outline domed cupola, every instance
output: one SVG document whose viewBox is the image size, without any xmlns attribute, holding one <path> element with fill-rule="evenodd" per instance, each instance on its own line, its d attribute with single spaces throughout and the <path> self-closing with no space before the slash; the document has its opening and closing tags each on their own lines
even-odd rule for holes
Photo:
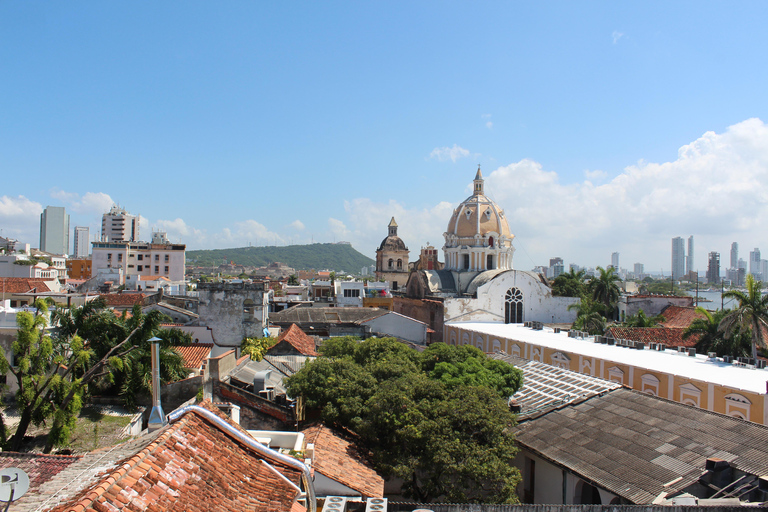
<svg viewBox="0 0 768 512">
<path fill-rule="evenodd" d="M 512 243 L 514 236 L 511 232 L 503 210 L 484 194 L 484 180 L 479 165 L 473 184 L 473 194 L 462 202 L 454 211 L 444 234 L 445 241 L 444 250 L 447 270 L 468 271 L 481 271 L 495 269 L 512 269 L 512 257 L 514 250 Z"/>
</svg>

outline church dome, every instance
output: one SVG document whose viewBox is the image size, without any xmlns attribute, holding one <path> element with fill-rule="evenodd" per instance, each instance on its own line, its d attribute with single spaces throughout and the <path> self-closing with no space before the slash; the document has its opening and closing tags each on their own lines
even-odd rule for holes
<svg viewBox="0 0 768 512">
<path fill-rule="evenodd" d="M 493 201 L 484 195 L 483 184 L 483 178 L 479 167 L 474 182 L 474 193 L 460 204 L 454 211 L 447 228 L 446 235 L 462 239 L 467 239 L 479 237 L 483 238 L 490 234 L 495 234 L 510 240 L 515 237 L 511 233 L 503 210 Z"/>
<path fill-rule="evenodd" d="M 407 251 L 408 249 L 403 241 L 397 234 L 397 224 L 395 220 L 393 216 L 388 226 L 388 232 L 389 234 L 381 243 L 378 250 L 381 251 L 385 250 L 392 251 Z"/>
</svg>

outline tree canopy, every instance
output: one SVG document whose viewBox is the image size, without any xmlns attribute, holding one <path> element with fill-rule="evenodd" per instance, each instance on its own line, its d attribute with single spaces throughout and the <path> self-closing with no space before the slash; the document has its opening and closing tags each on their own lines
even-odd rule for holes
<svg viewBox="0 0 768 512">
<path fill-rule="evenodd" d="M 720 322 L 720 328 L 726 335 L 730 335 L 738 328 L 744 331 L 751 330 L 752 344 L 752 358 L 757 358 L 758 348 L 764 349 L 768 347 L 764 338 L 764 333 L 768 326 L 768 295 L 762 295 L 762 283 L 749 274 L 746 280 L 746 293 L 739 290 L 730 290 L 723 293 L 723 298 L 735 298 L 740 303 L 737 307 L 726 315 Z"/>
<path fill-rule="evenodd" d="M 480 502 L 514 503 L 516 499 L 514 490 L 520 478 L 513 461 L 516 450 L 510 430 L 515 420 L 507 404 L 507 398 L 522 386 L 522 373 L 508 364 L 487 358 L 478 348 L 467 346 L 456 347 L 436 342 L 420 353 L 391 338 L 374 338 L 361 342 L 351 338 L 337 338 L 326 341 L 320 349 L 321 356 L 286 381 L 290 396 L 304 396 L 306 407 L 319 409 L 326 424 L 354 431 L 372 452 L 374 462 L 382 473 L 404 479 L 404 495 L 421 501 Z"/>
</svg>

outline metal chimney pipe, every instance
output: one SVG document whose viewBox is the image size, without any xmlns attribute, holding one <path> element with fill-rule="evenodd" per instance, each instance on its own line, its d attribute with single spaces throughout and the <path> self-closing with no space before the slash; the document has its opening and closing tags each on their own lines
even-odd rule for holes
<svg viewBox="0 0 768 512">
<path fill-rule="evenodd" d="M 159 344 L 160 338 L 154 337 L 147 341 L 152 342 L 151 352 L 152 376 L 152 407 L 148 422 L 148 431 L 153 432 L 165 426 L 167 422 L 161 405 L 160 386 L 160 372 L 159 349 Z"/>
</svg>

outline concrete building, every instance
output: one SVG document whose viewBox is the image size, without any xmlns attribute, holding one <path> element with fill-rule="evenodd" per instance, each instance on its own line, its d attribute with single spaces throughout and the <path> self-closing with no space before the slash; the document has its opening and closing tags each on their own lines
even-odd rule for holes
<svg viewBox="0 0 768 512">
<path fill-rule="evenodd" d="M 40 243 L 39 247 L 41 251 L 59 255 L 64 255 L 69 254 L 69 228 L 70 218 L 63 207 L 48 206 L 41 214 L 40 233 Z"/>
<path fill-rule="evenodd" d="M 182 244 L 173 244 L 169 242 L 164 232 L 155 232 L 152 236 L 152 242 L 136 242 L 123 240 L 108 242 L 92 242 L 92 268 L 94 276 L 103 270 L 112 271 L 119 271 L 122 275 L 122 281 L 118 284 L 124 284 L 125 276 L 131 275 L 142 276 L 165 277 L 172 282 L 183 282 L 185 278 L 185 254 L 186 246 Z"/>
<path fill-rule="evenodd" d="M 760 273 L 761 269 L 760 260 L 761 262 L 761 254 L 759 248 L 755 248 L 754 251 L 751 251 L 749 257 L 749 273 L 756 277 L 757 279 L 761 279 L 762 277 Z"/>
<path fill-rule="evenodd" d="M 686 259 L 686 274 L 690 274 L 691 272 L 695 272 L 694 259 L 694 239 L 692 234 L 688 239 L 688 251 Z"/>
<path fill-rule="evenodd" d="M 619 267 L 619 253 L 617 252 L 613 252 L 611 258 L 611 267 L 613 267 L 618 273 Z"/>
<path fill-rule="evenodd" d="M 680 279 L 685 273 L 685 243 L 683 238 L 679 237 L 672 238 L 671 270 L 673 279 Z"/>
<path fill-rule="evenodd" d="M 635 280 L 642 280 L 645 276 L 644 269 L 644 265 L 641 263 L 636 263 L 635 262 L 633 271 L 634 275 Z"/>
<path fill-rule="evenodd" d="M 140 216 L 135 216 L 128 213 L 122 208 L 115 204 L 109 211 L 102 216 L 102 225 L 101 242 L 128 241 L 135 242 L 140 240 L 139 236 Z"/>
<path fill-rule="evenodd" d="M 708 258 L 708 267 L 706 275 L 708 283 L 713 284 L 720 284 L 720 254 L 717 252 L 710 252 Z"/>
<path fill-rule="evenodd" d="M 381 243 L 376 252 L 376 269 L 375 273 L 376 279 L 383 280 L 389 283 L 391 290 L 396 291 L 400 288 L 405 285 L 409 275 L 408 261 L 409 255 L 409 250 L 403 241 L 397 234 L 398 226 L 393 216 L 388 226 L 388 235 Z"/>
<path fill-rule="evenodd" d="M 550 259 L 548 272 L 547 277 L 551 279 L 555 279 L 564 272 L 564 266 L 563 259 L 559 257 L 555 257 Z"/>
<path fill-rule="evenodd" d="M 75 258 L 81 259 L 89 257 L 90 252 L 89 227 L 76 226 L 74 229 L 73 254 Z"/>
<path fill-rule="evenodd" d="M 730 268 L 734 269 L 738 268 L 738 260 L 739 262 L 738 253 L 738 242 L 733 242 L 731 246 L 730 257 Z"/>
</svg>

